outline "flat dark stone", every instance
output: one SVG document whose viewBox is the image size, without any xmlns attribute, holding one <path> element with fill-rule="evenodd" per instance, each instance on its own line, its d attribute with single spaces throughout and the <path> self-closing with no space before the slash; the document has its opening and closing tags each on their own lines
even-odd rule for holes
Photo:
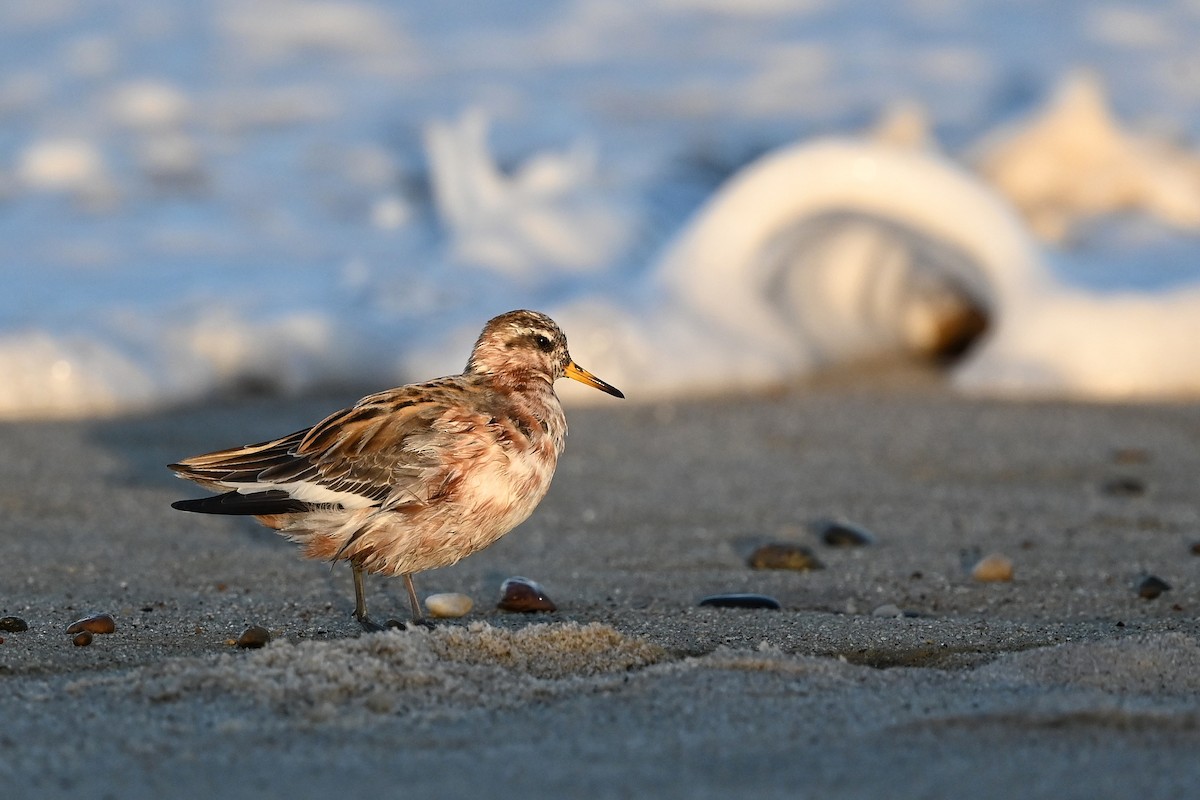
<svg viewBox="0 0 1200 800">
<path fill-rule="evenodd" d="M 750 593 L 727 593 L 707 596 L 699 601 L 698 605 L 714 607 L 754 609 L 768 609 L 777 610 L 781 609 L 781 604 L 774 598 L 766 595 Z"/>
<path fill-rule="evenodd" d="M 1116 497 L 1136 497 L 1145 494 L 1147 488 L 1145 482 L 1139 478 L 1130 476 L 1120 476 L 1105 481 L 1101 486 L 1101 491 L 1105 494 Z"/>
<path fill-rule="evenodd" d="M 25 620 L 14 616 L 5 616 L 0 619 L 0 631 L 9 632 L 23 632 L 28 630 L 28 625 Z"/>
<path fill-rule="evenodd" d="M 1162 593 L 1171 589 L 1170 585 L 1156 576 L 1151 575 L 1144 578 L 1138 585 L 1138 593 L 1140 597 L 1147 599 L 1153 599 L 1159 597 Z"/>
<path fill-rule="evenodd" d="M 811 528 L 824 544 L 833 547 L 859 547 L 874 544 L 876 537 L 870 531 L 853 523 L 838 520 L 824 519 L 812 523 Z"/>
</svg>

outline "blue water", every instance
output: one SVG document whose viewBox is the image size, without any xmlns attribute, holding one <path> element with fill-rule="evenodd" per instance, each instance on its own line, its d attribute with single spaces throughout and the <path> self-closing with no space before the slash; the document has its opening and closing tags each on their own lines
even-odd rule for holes
<svg viewBox="0 0 1200 800">
<path fill-rule="evenodd" d="M 954 157 L 996 127 L 1033 110 L 1068 69 L 1085 64 L 1100 72 L 1118 114 L 1186 139 L 1200 137 L 1200 7 L 1180 0 L 1114 5 L 963 0 L 755 3 L 720 0 L 626 4 L 589 0 L 574 2 L 253 3 L 126 0 L 110 3 L 3 4 L 0 13 L 0 268 L 8 291 L 0 295 L 0 356 L 22 352 L 24 336 L 78 337 L 140 359 L 176 330 L 215 312 L 253 326 L 297 318 L 316 319 L 362 354 L 351 371 L 367 381 L 399 378 L 410 354 L 442 337 L 514 305 L 548 305 L 633 296 L 657 255 L 708 193 L 755 155 L 808 135 L 858 132 L 894 100 L 913 99 L 926 107 L 941 145 Z M 597 172 L 551 196 L 553 204 L 592 203 L 621 219 L 600 266 L 581 273 L 542 263 L 518 276 L 455 250 L 456 234 L 432 208 L 424 130 L 432 119 L 452 120 L 473 107 L 490 117 L 489 148 L 509 177 L 532 157 L 584 143 L 595 149 Z M 1146 221 L 1094 224 L 1069 249 L 1047 256 L 1058 276 L 1087 289 L 1167 291 L 1200 281 L 1195 239 Z M 83 144 L 100 165 L 53 187 L 29 171 L 27 160 L 37 146 L 62 139 Z M 164 87 L 182 102 L 179 113 L 122 112 L 119 97 L 148 83 Z M 318 382 L 347 359 L 312 340 L 297 386 Z M 217 369 L 208 382 L 164 391 L 149 404 L 174 402 L 231 378 Z M 41 399 L 14 391 L 3 402 L 7 414 L 37 413 Z M 191 358 L 167 348 L 144 371 Z M 165 167 L 148 165 L 164 149 L 185 155 Z M 296 343 L 289 333 L 268 344 L 285 351 Z"/>
</svg>

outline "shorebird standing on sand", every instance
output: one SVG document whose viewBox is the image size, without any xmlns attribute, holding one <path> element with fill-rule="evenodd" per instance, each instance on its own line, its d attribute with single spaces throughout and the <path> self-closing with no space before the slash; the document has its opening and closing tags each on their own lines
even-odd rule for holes
<svg viewBox="0 0 1200 800">
<path fill-rule="evenodd" d="M 367 631 L 383 628 L 368 617 L 363 586 L 364 572 L 403 576 L 416 624 L 424 619 L 412 580 L 415 573 L 449 565 L 489 545 L 524 521 L 547 493 L 568 429 L 553 383 L 564 375 L 620 398 L 622 392 L 573 363 L 564 334 L 549 317 L 533 311 L 512 311 L 490 320 L 479 335 L 464 373 L 372 394 L 315 425 L 281 438 L 193 457 L 169 466 L 177 475 L 223 494 L 173 503 L 175 509 L 204 513 L 249 515 L 303 546 L 307 558 L 351 562 L 356 597 L 355 616 Z"/>
</svg>

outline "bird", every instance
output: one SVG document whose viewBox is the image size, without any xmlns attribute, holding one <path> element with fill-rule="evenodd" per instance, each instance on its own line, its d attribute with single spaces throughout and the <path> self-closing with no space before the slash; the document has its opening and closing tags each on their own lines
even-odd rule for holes
<svg viewBox="0 0 1200 800">
<path fill-rule="evenodd" d="M 306 558 L 350 562 L 355 590 L 355 617 L 366 632 L 385 628 L 368 616 L 364 588 L 364 573 L 403 577 L 415 624 L 427 625 L 413 582 L 413 574 L 450 565 L 486 547 L 526 520 L 547 492 L 565 442 L 568 425 L 553 383 L 564 376 L 621 399 L 625 394 L 573 362 L 563 330 L 549 317 L 536 311 L 515 310 L 487 321 L 462 373 L 374 393 L 308 427 L 276 439 L 199 455 L 168 465 L 175 474 L 220 494 L 171 503 L 176 510 L 213 514 L 248 515 L 301 546 Z"/>
</svg>

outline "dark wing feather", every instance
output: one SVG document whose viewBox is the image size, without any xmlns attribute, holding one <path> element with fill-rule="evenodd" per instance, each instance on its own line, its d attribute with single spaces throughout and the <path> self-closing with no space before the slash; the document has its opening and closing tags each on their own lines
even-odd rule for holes
<svg viewBox="0 0 1200 800">
<path fill-rule="evenodd" d="M 175 501 L 171 506 L 178 510 L 201 513 L 235 515 L 266 515 L 300 513 L 314 510 L 315 506 L 293 498 L 286 491 L 272 490 L 244 495 L 234 491 L 219 495 L 198 499 Z"/>
<path fill-rule="evenodd" d="M 293 451 L 310 429 L 302 429 L 279 439 L 214 452 L 192 457 L 167 466 L 178 475 L 213 490 L 226 489 L 230 483 L 248 483 L 259 482 L 259 476 L 266 470 L 286 466 L 294 461 Z"/>
</svg>

